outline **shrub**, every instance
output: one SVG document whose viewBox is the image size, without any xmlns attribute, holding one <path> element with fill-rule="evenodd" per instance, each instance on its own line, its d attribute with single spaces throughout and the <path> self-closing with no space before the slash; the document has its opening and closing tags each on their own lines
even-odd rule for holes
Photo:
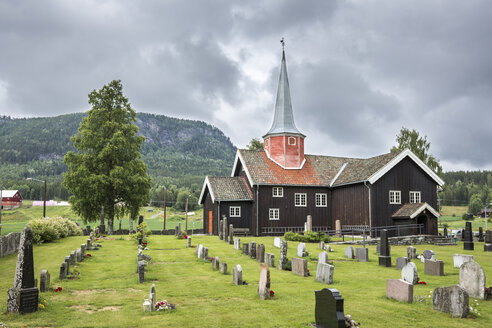
<svg viewBox="0 0 492 328">
<path fill-rule="evenodd" d="M 33 242 L 38 243 L 51 242 L 58 239 L 67 237 L 71 236 L 82 235 L 82 230 L 74 222 L 69 219 L 57 216 L 50 218 L 44 218 L 34 219 L 29 221 L 27 225 L 31 228 L 33 235 Z"/>
<path fill-rule="evenodd" d="M 288 241 L 313 242 L 312 243 L 321 241 L 328 242 L 329 242 L 330 239 L 328 235 L 324 235 L 324 234 L 320 236 L 318 233 L 310 231 L 306 231 L 303 235 L 289 231 L 284 234 L 284 239 Z"/>
</svg>

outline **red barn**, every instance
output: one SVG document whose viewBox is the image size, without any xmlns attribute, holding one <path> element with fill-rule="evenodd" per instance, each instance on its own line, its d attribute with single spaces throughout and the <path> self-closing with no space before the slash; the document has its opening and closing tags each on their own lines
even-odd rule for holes
<svg viewBox="0 0 492 328">
<path fill-rule="evenodd" d="M 2 190 L 1 196 L 2 198 L 2 204 L 4 209 L 11 209 L 20 207 L 22 205 L 22 201 L 23 199 L 19 191 L 17 190 Z"/>
</svg>

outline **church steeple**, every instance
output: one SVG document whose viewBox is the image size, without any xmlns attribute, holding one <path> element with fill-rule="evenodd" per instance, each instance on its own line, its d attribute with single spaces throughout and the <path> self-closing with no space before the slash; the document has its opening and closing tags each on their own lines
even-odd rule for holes
<svg viewBox="0 0 492 328">
<path fill-rule="evenodd" d="M 278 89 L 273 122 L 269 131 L 263 136 L 264 142 L 264 150 L 269 158 L 284 168 L 293 169 L 297 169 L 301 168 L 304 162 L 304 136 L 297 128 L 294 122 L 288 77 L 285 56 L 285 51 L 283 48 L 282 54 L 281 66 Z M 284 47 L 283 37 L 281 41 L 283 47 Z"/>
</svg>

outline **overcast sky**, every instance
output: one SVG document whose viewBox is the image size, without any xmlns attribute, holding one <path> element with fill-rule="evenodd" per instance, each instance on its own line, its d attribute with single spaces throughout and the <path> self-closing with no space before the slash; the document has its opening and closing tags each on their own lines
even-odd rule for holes
<svg viewBox="0 0 492 328">
<path fill-rule="evenodd" d="M 116 78 L 122 80 L 124 91 L 136 111 L 205 121 L 218 127 L 239 147 L 245 147 L 253 137 L 260 138 L 271 126 L 281 58 L 280 38 L 285 37 L 287 64 L 295 119 L 298 129 L 306 135 L 306 153 L 338 156 L 367 157 L 389 152 L 402 126 L 417 130 L 431 142 L 430 153 L 440 159 L 445 171 L 464 169 L 492 169 L 492 18 L 492 1 L 394 1 L 279 1 L 120 1 L 37 1 L 0 1 L 0 115 L 19 117 L 53 116 L 89 110 L 87 94 Z"/>
</svg>

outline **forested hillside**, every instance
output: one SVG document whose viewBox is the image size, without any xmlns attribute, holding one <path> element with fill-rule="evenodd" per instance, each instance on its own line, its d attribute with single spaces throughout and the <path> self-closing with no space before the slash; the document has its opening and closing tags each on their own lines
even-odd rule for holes
<svg viewBox="0 0 492 328">
<path fill-rule="evenodd" d="M 159 115 L 139 113 L 136 118 L 140 134 L 147 138 L 142 148 L 143 158 L 147 165 L 155 187 L 162 186 L 174 188 L 187 187 L 195 193 L 203 181 L 205 175 L 229 175 L 235 155 L 235 148 L 229 139 L 218 129 L 204 122 L 180 119 Z M 0 117 L 0 163 L 2 168 L 0 172 L 0 185 L 7 189 L 19 189 L 24 198 L 40 199 L 42 184 L 28 181 L 27 177 L 48 180 L 48 198 L 67 199 L 68 195 L 65 189 L 61 186 L 62 174 L 66 169 L 63 158 L 67 151 L 74 150 L 70 137 L 76 134 L 84 113 L 77 113 L 54 117 L 13 119 L 9 117 Z"/>
</svg>

